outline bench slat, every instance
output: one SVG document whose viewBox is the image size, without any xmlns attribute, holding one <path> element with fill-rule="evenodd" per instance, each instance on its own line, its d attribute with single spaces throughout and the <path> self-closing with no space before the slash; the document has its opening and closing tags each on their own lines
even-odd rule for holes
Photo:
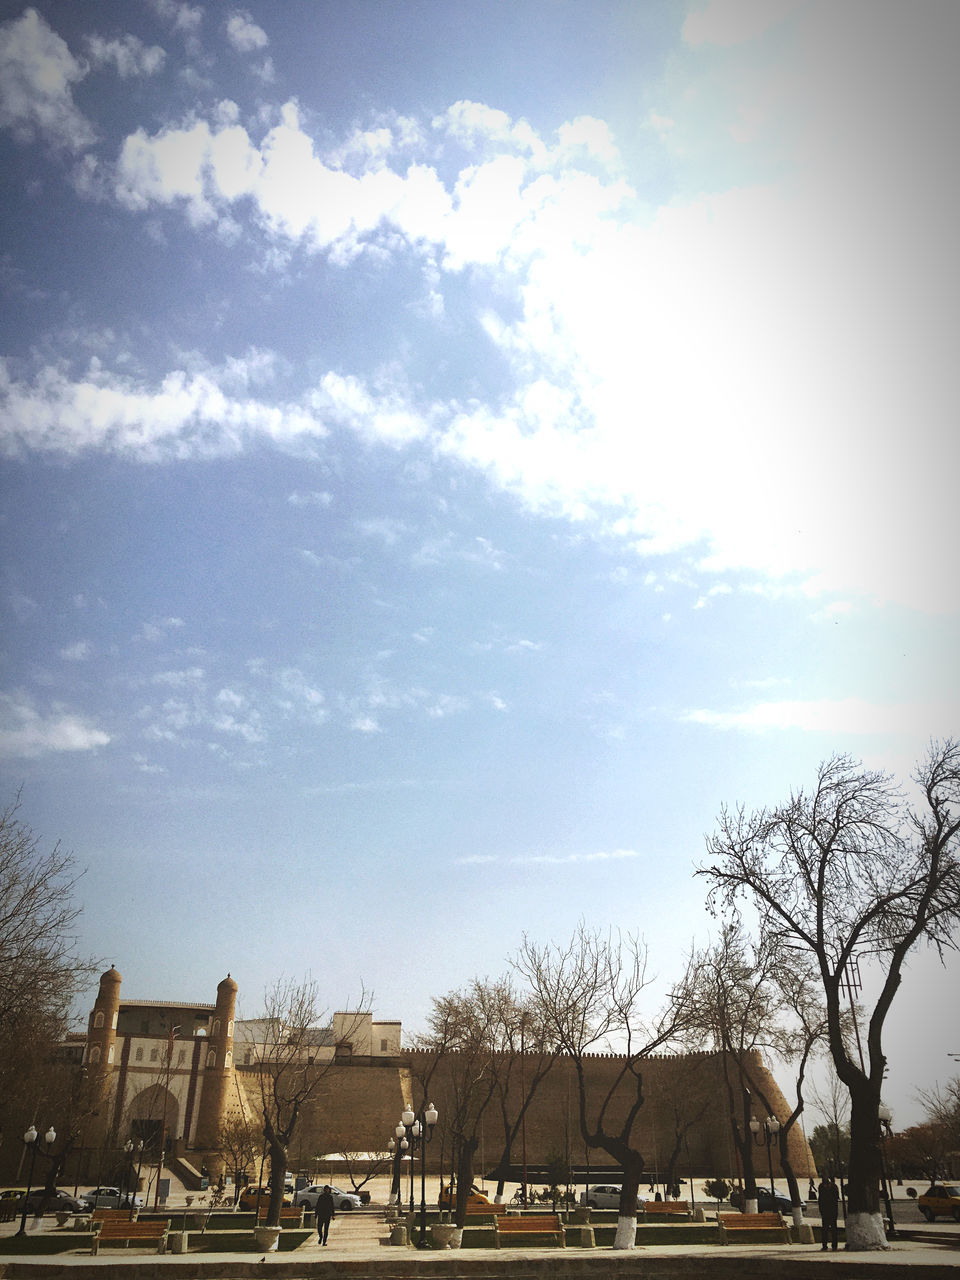
<svg viewBox="0 0 960 1280">
<path fill-rule="evenodd" d="M 778 1211 L 752 1214 L 736 1213 L 719 1213 L 717 1219 L 722 1241 L 728 1234 L 743 1231 L 766 1232 L 774 1232 L 787 1242 L 792 1242 L 790 1227 Z"/>
</svg>

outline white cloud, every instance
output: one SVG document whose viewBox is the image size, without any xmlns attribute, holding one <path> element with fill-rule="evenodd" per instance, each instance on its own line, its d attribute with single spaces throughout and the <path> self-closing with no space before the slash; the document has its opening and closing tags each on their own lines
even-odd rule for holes
<svg viewBox="0 0 960 1280">
<path fill-rule="evenodd" d="M 928 702 L 875 703 L 851 697 L 842 699 L 788 700 L 759 703 L 739 711 L 694 710 L 684 713 L 683 720 L 725 730 L 742 730 L 756 732 L 794 730 L 832 734 L 888 734 L 923 739 L 932 734 L 955 734 L 960 720 L 960 705 L 955 698 Z"/>
<path fill-rule="evenodd" d="M 150 0 L 151 6 L 170 26 L 174 30 L 190 36 L 195 35 L 203 22 L 203 11 L 201 7 L 177 0 Z"/>
<path fill-rule="evenodd" d="M 565 854 L 527 854 L 512 856 L 488 855 L 472 855 L 456 860 L 458 865 L 486 865 L 496 863 L 508 865 L 562 865 L 591 864 L 599 862 L 628 860 L 640 857 L 639 851 L 628 849 Z"/>
<path fill-rule="evenodd" d="M 147 46 L 137 37 L 131 34 L 109 40 L 97 35 L 91 35 L 86 38 L 88 54 L 94 66 L 112 64 L 122 79 L 138 76 L 149 76 L 157 73 L 163 66 L 166 55 L 164 49 L 159 46 Z"/>
<path fill-rule="evenodd" d="M 65 647 L 60 650 L 60 657 L 67 661 L 79 662 L 87 660 L 93 654 L 93 645 L 88 641 L 84 640 L 80 640 L 71 645 Z"/>
<path fill-rule="evenodd" d="M 225 26 L 228 42 L 240 53 L 256 52 L 268 46 L 269 40 L 265 31 L 255 22 L 250 14 L 243 10 L 235 10 L 227 19 Z"/>
<path fill-rule="evenodd" d="M 330 506 L 333 500 L 333 495 L 327 491 L 310 491 L 306 492 L 294 491 L 289 495 L 287 500 L 289 504 L 295 507 L 309 506 L 324 507 Z"/>
<path fill-rule="evenodd" d="M 376 734 L 381 732 L 381 728 L 377 720 L 373 717 L 364 715 L 355 717 L 351 722 L 350 727 L 355 731 L 366 734 Z"/>
<path fill-rule="evenodd" d="M 37 710 L 31 698 L 25 692 L 9 695 L 0 693 L 0 756 L 7 758 L 34 758 L 51 753 L 85 751 L 109 744 L 111 738 L 109 734 L 93 725 L 84 717 L 69 710 L 60 703 L 52 704 L 46 714 Z"/>
<path fill-rule="evenodd" d="M 140 633 L 140 638 L 150 642 L 156 642 L 164 638 L 170 631 L 179 630 L 185 626 L 184 619 L 172 616 L 149 620 L 143 623 Z"/>
<path fill-rule="evenodd" d="M 204 669 L 197 667 L 191 668 L 158 672 L 151 677 L 151 683 L 174 688 L 182 688 L 200 685 L 204 682 L 205 674 Z"/>
<path fill-rule="evenodd" d="M 34 8 L 27 8 L 21 16 L 0 26 L 0 128 L 10 129 L 19 141 L 30 142 L 39 139 L 57 147 L 78 151 L 92 144 L 95 138 L 93 127 L 73 101 L 72 86 L 84 77 L 86 69 L 71 53 L 65 41 L 52 30 L 44 18 Z"/>
<path fill-rule="evenodd" d="M 29 382 L 12 376 L 8 363 L 0 359 L 0 446 L 10 453 L 22 448 L 77 454 L 90 448 L 148 459 L 237 453 L 250 438 L 260 436 L 280 443 L 302 437 L 322 438 L 327 431 L 313 412 L 298 405 L 272 404 L 260 399 L 227 395 L 218 383 L 223 373 L 213 369 L 202 372 L 172 371 L 152 386 L 104 370 L 95 360 L 84 375 L 74 379 L 62 367 L 46 366 Z"/>
</svg>

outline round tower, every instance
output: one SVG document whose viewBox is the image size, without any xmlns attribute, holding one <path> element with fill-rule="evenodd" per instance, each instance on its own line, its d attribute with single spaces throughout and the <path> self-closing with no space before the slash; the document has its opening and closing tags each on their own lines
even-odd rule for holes
<svg viewBox="0 0 960 1280">
<path fill-rule="evenodd" d="M 225 1114 L 233 1072 L 234 1021 L 238 986 L 229 974 L 218 984 L 216 1005 L 201 1063 L 202 1083 L 194 1147 L 209 1150 L 216 1146 L 218 1133 Z"/>
<path fill-rule="evenodd" d="M 90 1080 L 95 1086 L 96 1098 L 93 1111 L 94 1125 L 100 1134 L 98 1141 L 105 1140 L 108 1131 L 110 1110 L 109 1102 L 114 1073 L 114 1064 L 120 997 L 121 976 L 114 966 L 100 977 L 99 990 L 89 1017 L 87 1039 L 84 1062 Z"/>
<path fill-rule="evenodd" d="M 109 1076 L 109 1068 L 113 1066 L 122 978 L 114 966 L 100 977 L 98 994 L 89 1018 L 85 1062 L 89 1067 L 102 1069 Z"/>
</svg>

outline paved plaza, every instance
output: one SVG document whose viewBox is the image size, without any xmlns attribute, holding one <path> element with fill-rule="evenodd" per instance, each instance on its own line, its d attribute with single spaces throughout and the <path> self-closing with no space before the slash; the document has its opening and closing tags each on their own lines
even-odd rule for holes
<svg viewBox="0 0 960 1280">
<path fill-rule="evenodd" d="M 160 1277 L 164 1280 L 222 1280 L 268 1274 L 278 1280 L 337 1277 L 376 1280 L 404 1280 L 420 1276 L 440 1280 L 551 1280 L 602 1280 L 606 1277 L 642 1277 L 646 1280 L 771 1280 L 822 1276 L 827 1280 L 897 1280 L 908 1273 L 922 1280 L 960 1280 L 960 1228 L 948 1223 L 935 1229 L 936 1237 L 955 1237 L 956 1245 L 897 1239 L 884 1253 L 822 1253 L 819 1245 L 787 1244 L 641 1246 L 634 1252 L 576 1248 L 513 1248 L 423 1252 L 386 1243 L 391 1232 L 382 1205 L 352 1213 L 338 1213 L 331 1227 L 328 1246 L 320 1246 L 315 1233 L 295 1251 L 262 1254 L 252 1248 L 248 1252 L 153 1255 L 140 1249 L 116 1249 L 93 1258 L 85 1251 L 30 1258 L 12 1257 L 4 1248 L 20 1224 L 8 1223 L 0 1226 L 0 1280 L 78 1280 L 89 1275 L 103 1280 Z M 42 1235 L 58 1230 L 50 1217 L 39 1230 Z"/>
</svg>

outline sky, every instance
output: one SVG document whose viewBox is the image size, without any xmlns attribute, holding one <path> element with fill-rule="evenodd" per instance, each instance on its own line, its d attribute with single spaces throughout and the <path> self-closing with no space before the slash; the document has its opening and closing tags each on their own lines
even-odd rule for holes
<svg viewBox="0 0 960 1280">
<path fill-rule="evenodd" d="M 177 0 L 5 3 L 0 6 L 0 544 L 0 759 L 3 794 L 47 843 L 60 838 L 80 867 L 81 950 L 121 969 L 126 997 L 209 1001 L 227 970 L 239 981 L 241 1016 L 254 1016 L 277 975 L 314 975 L 332 1011 L 371 991 L 375 1015 L 421 1031 L 433 997 L 504 970 L 523 939 L 566 941 L 579 923 L 642 933 L 663 986 L 714 930 L 694 869 L 723 804 L 778 804 L 836 751 L 907 778 L 931 739 L 959 731 L 956 537 L 958 288 L 956 137 L 960 11 L 955 4 L 474 0 L 190 4 Z M 915 1093 L 957 1073 L 956 961 L 918 954 L 888 1023 L 889 1097 L 898 1124 L 919 1117 Z"/>
</svg>

